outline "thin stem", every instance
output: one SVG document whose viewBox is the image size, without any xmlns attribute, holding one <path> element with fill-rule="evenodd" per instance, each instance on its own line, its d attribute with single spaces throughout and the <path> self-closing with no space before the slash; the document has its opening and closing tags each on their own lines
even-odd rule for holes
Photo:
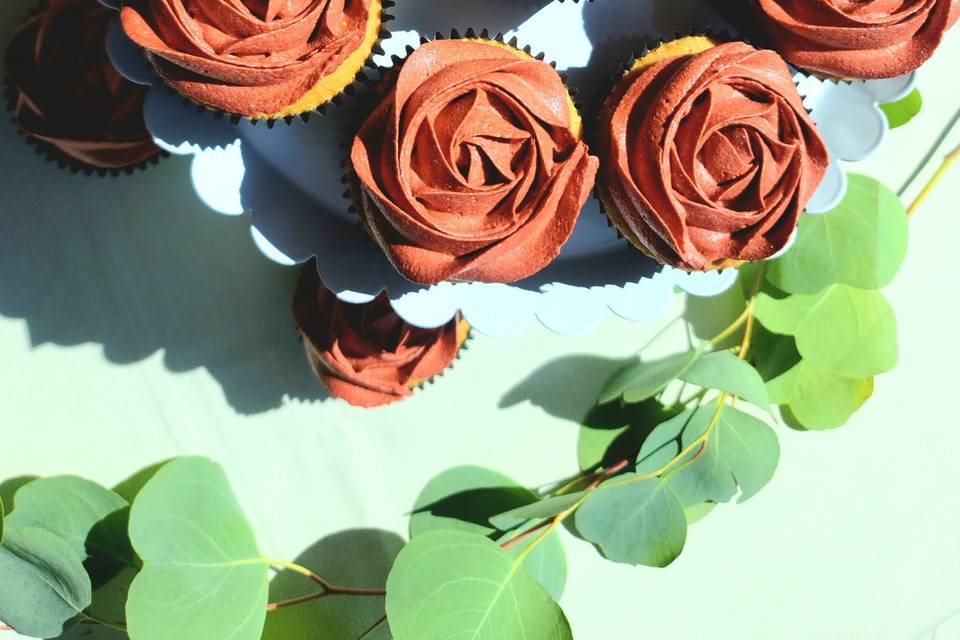
<svg viewBox="0 0 960 640">
<path fill-rule="evenodd" d="M 369 638 L 374 631 L 387 621 L 387 617 L 385 613 L 381 618 L 376 621 L 373 625 L 358 638 L 358 640 L 364 640 L 367 638 Z"/>
<path fill-rule="evenodd" d="M 267 559 L 270 565 L 276 569 L 288 570 L 308 578 L 321 586 L 322 591 L 275 602 L 269 603 L 267 607 L 267 612 L 320 599 L 324 597 L 339 595 L 358 596 L 386 596 L 386 591 L 382 589 L 364 589 L 335 586 L 311 570 L 301 565 L 281 560 Z"/>
<path fill-rule="evenodd" d="M 955 113 L 914 170 L 896 194 L 902 198 L 916 179 L 928 165 L 940 147 L 949 135 L 960 119 L 960 108 Z"/>
<path fill-rule="evenodd" d="M 733 335 L 746 323 L 752 314 L 752 310 L 749 305 L 738 318 L 728 327 L 715 337 L 709 341 L 709 345 L 714 347 L 722 343 Z"/>
<path fill-rule="evenodd" d="M 551 524 L 551 520 L 544 520 L 544 521 L 532 528 L 514 537 L 500 545 L 502 549 L 506 550 L 518 544 Z"/>
<path fill-rule="evenodd" d="M 938 184 L 943 178 L 960 155 L 960 145 L 947 154 L 936 172 L 907 210 L 908 217 L 914 216 L 924 202 L 930 195 Z"/>
<path fill-rule="evenodd" d="M 84 621 L 88 622 L 123 632 L 126 632 L 126 625 L 122 623 L 116 623 L 105 621 L 83 612 L 78 615 L 85 620 Z"/>
</svg>

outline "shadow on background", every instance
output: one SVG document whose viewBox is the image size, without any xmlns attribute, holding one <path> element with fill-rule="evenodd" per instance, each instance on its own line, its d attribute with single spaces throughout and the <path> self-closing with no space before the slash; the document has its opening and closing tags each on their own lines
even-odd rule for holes
<svg viewBox="0 0 960 640">
<path fill-rule="evenodd" d="M 273 265 L 261 256 L 251 240 L 248 217 L 225 218 L 208 210 L 195 197 L 186 160 L 172 158 L 133 176 L 101 178 L 69 174 L 35 154 L 8 120 L 0 124 L 0 169 L 5 177 L 0 196 L 0 315 L 27 321 L 31 346 L 101 344 L 106 360 L 116 364 L 136 363 L 163 349 L 165 367 L 179 373 L 203 366 L 220 383 L 227 400 L 239 413 L 252 414 L 278 407 L 285 396 L 308 400 L 324 398 L 325 393 L 309 371 L 289 310 L 298 271 Z"/>
<path fill-rule="evenodd" d="M 580 424 L 596 403 L 600 390 L 613 373 L 625 365 L 627 361 L 591 355 L 573 355 L 556 359 L 542 366 L 507 392 L 499 402 L 499 408 L 508 408 L 527 402 L 539 407 L 551 415 Z"/>
<path fill-rule="evenodd" d="M 394 561 L 404 544 L 404 540 L 394 533 L 375 529 L 358 529 L 339 532 L 322 539 L 303 552 L 294 562 L 319 574 L 336 586 L 344 588 L 385 589 L 387 576 Z M 268 615 L 262 638 L 266 640 L 341 640 L 345 638 L 361 638 L 383 640 L 390 637 L 386 624 L 380 624 L 372 634 L 362 635 L 384 615 L 384 598 L 377 596 L 338 596 L 320 598 L 310 603 L 277 610 Z M 269 600 L 273 602 L 305 595 L 317 591 L 319 587 L 309 579 L 290 571 L 284 571 L 276 576 L 271 583 Z"/>
</svg>

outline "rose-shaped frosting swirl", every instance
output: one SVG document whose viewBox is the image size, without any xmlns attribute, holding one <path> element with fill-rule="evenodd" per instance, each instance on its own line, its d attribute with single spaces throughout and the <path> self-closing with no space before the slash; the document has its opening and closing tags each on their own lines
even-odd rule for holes
<svg viewBox="0 0 960 640">
<path fill-rule="evenodd" d="M 741 42 L 715 45 L 705 38 L 697 38 L 699 53 L 689 54 L 682 39 L 653 52 L 656 61 L 624 77 L 608 100 L 601 119 L 600 138 L 602 165 L 599 190 L 609 215 L 626 238 L 658 261 L 688 270 L 709 270 L 738 262 L 768 258 L 785 246 L 796 226 L 798 217 L 824 176 L 828 162 L 827 150 L 802 104 L 786 64 L 775 52 L 758 50 Z"/>
<path fill-rule="evenodd" d="M 488 41 L 450 40 L 423 44 L 403 63 L 391 92 L 364 125 L 352 144 L 351 163 L 359 182 L 361 218 L 402 276 L 425 285 L 447 280 L 495 282 L 511 282 L 532 275 L 551 262 L 568 239 L 593 184 L 598 162 L 579 138 L 579 120 L 562 80 L 551 66 L 504 45 Z"/>
<path fill-rule="evenodd" d="M 125 32 L 148 52 L 148 56 L 165 80 L 180 92 L 203 104 L 229 112 L 243 114 L 275 114 L 294 104 L 348 59 L 367 38 L 369 30 L 379 26 L 379 15 L 374 16 L 377 24 L 371 24 L 371 0 L 132 0 L 122 7 L 121 18 Z"/>
<path fill-rule="evenodd" d="M 114 69 L 107 55 L 105 44 L 106 30 L 115 13 L 94 0 L 53 0 L 47 8 L 24 24 L 12 37 L 5 55 L 5 65 L 13 95 L 13 112 L 17 126 L 28 135 L 49 145 L 76 162 L 98 169 L 120 169 L 142 164 L 160 153 L 145 126 L 142 112 L 145 89 L 126 80 Z"/>
<path fill-rule="evenodd" d="M 833 77 L 862 79 L 895 77 L 915 70 L 931 56 L 940 43 L 946 30 L 960 17 L 960 0 L 757 0 L 757 7 L 778 50 L 790 62 L 800 67 Z"/>
<path fill-rule="evenodd" d="M 349 304 L 341 301 L 325 287 L 317 274 L 313 263 L 306 267 L 298 285 L 293 305 L 294 317 L 302 336 L 309 361 L 315 372 L 333 395 L 358 406 L 372 407 L 392 403 L 412 395 L 413 389 L 447 369 L 454 361 L 469 332 L 469 326 L 459 315 L 439 329 L 420 329 L 408 324 L 394 312 L 386 295 L 382 294 L 368 304 Z"/>
</svg>

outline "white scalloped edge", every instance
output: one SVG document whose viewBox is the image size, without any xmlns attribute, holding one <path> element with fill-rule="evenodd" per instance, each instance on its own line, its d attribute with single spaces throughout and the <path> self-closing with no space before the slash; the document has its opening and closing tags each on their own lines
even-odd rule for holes
<svg viewBox="0 0 960 640">
<path fill-rule="evenodd" d="M 365 302 L 387 287 L 395 310 L 408 322 L 421 327 L 437 327 L 450 320 L 459 308 L 477 331 L 493 336 L 515 335 L 536 318 L 551 331 L 569 336 L 591 331 L 609 311 L 634 322 L 655 322 L 669 307 L 677 289 L 699 296 L 720 295 L 736 282 L 736 271 L 690 274 L 669 268 L 624 284 L 622 272 L 596 286 L 578 286 L 558 280 L 519 285 L 472 283 L 445 283 L 431 287 L 417 287 L 403 280 L 347 214 L 341 186 L 320 181 L 317 176 L 340 176 L 340 128 L 335 114 L 269 130 L 244 121 L 235 125 L 189 105 L 161 84 L 140 51 L 115 23 L 108 34 L 108 49 L 120 72 L 135 82 L 154 85 L 147 98 L 144 117 L 159 144 L 172 153 L 194 156 L 191 172 L 196 193 L 212 210 L 229 216 L 252 210 L 252 239 L 267 258 L 284 265 L 300 264 L 317 254 L 319 270 L 326 284 L 345 302 Z M 915 87 L 915 74 L 894 80 L 845 83 L 826 81 L 798 72 L 795 77 L 804 102 L 821 131 L 833 157 L 826 179 L 808 208 L 809 214 L 830 210 L 843 199 L 848 185 L 842 163 L 860 161 L 875 153 L 884 140 L 889 125 L 877 102 L 897 100 Z M 514 32 L 525 43 L 564 41 L 557 64 L 560 70 L 584 65 L 591 56 L 583 25 L 570 18 L 587 4 L 551 3 L 536 13 Z M 577 231 L 555 264 L 576 260 L 603 273 L 635 252 L 618 239 L 592 200 L 584 210 Z M 383 43 L 387 54 L 378 63 L 420 41 L 417 32 L 401 31 Z M 249 165 L 256 165 L 250 179 L 274 171 L 287 181 L 268 181 L 267 193 L 245 184 Z M 703 0 L 676 0 L 690 9 Z M 617 28 L 630 22 L 620 17 Z M 336 251 L 336 260 L 323 257 Z M 418 0 L 404 0 L 408 7 Z M 618 279 L 622 284 L 605 284 Z"/>
</svg>

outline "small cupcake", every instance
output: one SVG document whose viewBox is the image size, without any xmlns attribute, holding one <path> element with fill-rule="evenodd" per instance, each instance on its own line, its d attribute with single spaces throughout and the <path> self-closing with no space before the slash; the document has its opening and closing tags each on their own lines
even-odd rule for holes
<svg viewBox="0 0 960 640">
<path fill-rule="evenodd" d="M 788 62 L 816 74 L 835 79 L 870 79 L 895 77 L 914 71 L 933 55 L 948 28 L 960 18 L 960 0 L 903 0 L 879 2 L 812 2 L 808 0 L 752 0 L 777 49 Z"/>
<path fill-rule="evenodd" d="M 255 120 L 275 120 L 305 114 L 331 101 L 352 83 L 377 46 L 381 34 L 382 8 L 393 4 L 385 0 L 128 0 L 121 9 L 121 21 L 126 34 L 146 51 L 148 59 L 167 83 L 186 98 L 211 109 Z"/>
<path fill-rule="evenodd" d="M 123 78 L 113 67 L 108 57 L 105 44 L 106 30 L 116 14 L 95 0 L 53 0 L 48 5 L 19 28 L 10 40 L 5 56 L 8 104 L 18 129 L 61 165 L 88 172 L 114 173 L 135 168 L 157 160 L 163 152 L 155 144 L 144 123 L 143 106 L 146 89 Z"/>
<path fill-rule="evenodd" d="M 709 37 L 685 37 L 662 45 L 637 59 L 607 98 L 598 124 L 597 145 L 602 164 L 597 189 L 607 215 L 629 242 L 660 263 L 691 271 L 709 271 L 769 258 L 786 246 L 806 205 L 823 178 L 828 165 L 828 151 L 806 112 L 786 64 L 775 52 L 756 49 L 742 42 L 719 44 Z"/>
<path fill-rule="evenodd" d="M 393 74 L 386 95 L 355 137 L 350 157 L 357 205 L 364 225 L 402 276 L 418 284 L 433 284 L 445 281 L 514 282 L 539 272 L 553 260 L 572 233 L 582 207 L 593 186 L 598 163 L 581 139 L 582 121 L 561 78 L 552 66 L 504 42 L 473 37 L 472 30 L 465 39 L 438 40 L 420 45 Z"/>
<path fill-rule="evenodd" d="M 470 326 L 459 314 L 447 324 L 437 329 L 421 329 L 409 325 L 394 312 L 385 293 L 368 304 L 349 304 L 341 301 L 323 285 L 313 262 L 304 269 L 293 301 L 293 314 L 303 340 L 310 365 L 331 394 L 355 406 L 372 407 L 394 403 L 412 395 L 415 389 L 451 366 L 469 336 Z"/>
</svg>

